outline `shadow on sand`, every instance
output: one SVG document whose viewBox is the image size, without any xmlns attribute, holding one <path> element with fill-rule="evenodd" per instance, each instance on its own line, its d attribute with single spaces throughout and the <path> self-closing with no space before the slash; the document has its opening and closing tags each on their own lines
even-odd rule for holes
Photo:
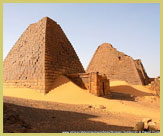
<svg viewBox="0 0 163 136">
<path fill-rule="evenodd" d="M 54 110 L 48 109 L 41 109 L 29 107 L 20 106 L 12 104 L 6 103 L 4 103 L 4 133 L 18 132 L 22 133 L 59 133 L 65 131 L 112 131 L 120 131 L 131 130 L 134 128 L 125 126 L 109 125 L 107 124 L 102 122 L 90 120 L 92 118 L 97 118 L 97 116 L 89 114 L 73 112 L 69 111 Z"/>
<path fill-rule="evenodd" d="M 120 100 L 132 101 L 136 101 L 135 100 L 136 97 L 149 96 L 154 96 L 152 95 L 154 94 L 150 93 L 143 92 L 130 86 L 126 85 L 121 85 L 119 86 L 114 86 L 110 88 L 111 92 L 111 97 L 107 97 L 107 96 L 103 98 L 113 99 Z"/>
</svg>

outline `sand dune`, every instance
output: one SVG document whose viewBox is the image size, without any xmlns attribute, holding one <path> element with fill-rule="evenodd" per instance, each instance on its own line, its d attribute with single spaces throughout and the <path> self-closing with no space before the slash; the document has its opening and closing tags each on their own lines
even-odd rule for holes
<svg viewBox="0 0 163 136">
<path fill-rule="evenodd" d="M 72 82 L 67 78 L 63 76 L 60 76 L 56 81 L 54 85 L 55 88 L 45 95 L 41 94 L 38 92 L 32 89 L 26 88 L 4 88 L 3 93 L 4 96 L 16 97 L 20 98 L 43 101 L 47 101 L 63 103 L 70 104 L 88 104 L 97 107 L 100 105 L 106 106 L 106 110 L 108 110 L 111 112 L 123 113 L 128 113 L 142 116 L 143 117 L 152 117 L 156 119 L 160 119 L 160 112 L 158 107 L 155 108 L 155 104 L 153 107 L 144 105 L 134 101 L 129 100 L 129 101 L 118 99 L 112 99 L 100 97 L 95 96 L 87 92 L 87 90 L 82 89 Z M 112 82 L 111 83 L 111 91 L 117 93 L 121 93 L 120 97 L 124 97 L 121 94 L 125 94 L 133 96 L 144 96 L 142 97 L 148 96 L 152 96 L 152 94 L 150 90 L 142 86 L 138 86 L 130 85 L 125 82 L 121 81 L 114 81 Z"/>
<path fill-rule="evenodd" d="M 141 85 L 133 85 L 126 83 L 128 82 L 122 81 L 111 81 L 110 85 L 111 87 L 118 86 L 129 86 L 139 91 L 148 93 L 152 93 L 154 92 L 149 89 Z M 120 90 L 120 91 L 128 93 L 131 93 L 131 90 L 129 90 L 126 88 L 121 87 L 123 88 Z"/>
<path fill-rule="evenodd" d="M 145 87 L 140 85 L 131 85 L 123 81 L 112 81 L 111 84 L 111 91 L 113 92 L 117 92 L 125 94 L 129 94 L 133 96 L 151 96 L 155 95 L 152 93 L 154 92 Z"/>
</svg>

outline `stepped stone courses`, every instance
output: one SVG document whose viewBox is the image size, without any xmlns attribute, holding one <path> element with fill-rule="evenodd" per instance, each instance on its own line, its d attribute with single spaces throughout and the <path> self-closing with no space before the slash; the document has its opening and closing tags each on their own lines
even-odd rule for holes
<svg viewBox="0 0 163 136">
<path fill-rule="evenodd" d="M 123 53 L 118 51 L 114 48 L 113 48 L 111 44 L 105 43 L 100 46 L 99 46 L 94 55 L 91 61 L 88 66 L 87 70 L 85 70 L 89 73 L 90 72 L 98 72 L 102 74 L 106 74 L 107 78 L 113 80 L 122 80 L 128 82 L 132 84 L 137 84 L 144 85 L 148 84 L 150 79 L 148 77 L 145 71 L 141 62 L 141 60 L 134 60 L 129 56 L 128 56 Z"/>
<path fill-rule="evenodd" d="M 45 68 L 44 70 L 45 64 L 44 65 L 45 53 L 44 51 L 45 47 L 45 40 L 46 22 L 44 18 L 43 20 L 42 20 L 35 24 L 31 24 L 21 36 L 11 50 L 5 59 L 3 65 L 3 74 L 4 85 L 9 86 L 23 87 L 23 86 L 41 90 L 45 90 Z"/>
<path fill-rule="evenodd" d="M 77 73 L 85 73 L 84 69 L 74 49 L 59 25 L 48 17 L 45 17 L 38 22 L 29 26 L 16 43 L 13 47 L 4 61 L 3 68 L 4 77 L 3 78 L 4 82 L 4 86 L 25 87 L 41 90 L 41 92 L 45 93 L 51 90 L 53 87 L 54 80 L 60 75 L 66 74 Z"/>
<path fill-rule="evenodd" d="M 74 49 L 64 33 L 59 25 L 54 22 L 53 20 L 49 19 L 47 19 L 46 33 L 45 50 L 45 78 L 46 90 L 50 90 L 53 88 L 54 80 L 60 75 L 64 74 L 79 73 L 83 73 L 85 72 L 83 67 Z"/>
</svg>

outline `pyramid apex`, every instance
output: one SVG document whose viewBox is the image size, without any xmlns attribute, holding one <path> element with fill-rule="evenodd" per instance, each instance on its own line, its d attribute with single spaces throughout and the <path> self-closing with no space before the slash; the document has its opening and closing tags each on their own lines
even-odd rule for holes
<svg viewBox="0 0 163 136">
<path fill-rule="evenodd" d="M 40 20 L 45 20 L 49 19 L 53 20 L 47 16 L 44 17 Z"/>
<path fill-rule="evenodd" d="M 103 43 L 98 47 L 112 47 L 113 48 L 112 44 L 110 43 Z"/>
<path fill-rule="evenodd" d="M 51 17 L 46 16 L 40 19 L 42 20 L 39 21 L 47 21 L 45 22 L 50 21 L 57 23 L 57 22 L 50 18 Z"/>
</svg>

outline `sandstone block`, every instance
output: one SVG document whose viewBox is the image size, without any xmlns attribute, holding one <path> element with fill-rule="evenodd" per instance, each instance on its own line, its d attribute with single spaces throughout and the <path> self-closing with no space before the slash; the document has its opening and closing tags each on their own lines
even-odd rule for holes
<svg viewBox="0 0 163 136">
<path fill-rule="evenodd" d="M 144 129 L 144 122 L 137 122 L 134 128 L 135 131 L 143 131 Z"/>
</svg>

